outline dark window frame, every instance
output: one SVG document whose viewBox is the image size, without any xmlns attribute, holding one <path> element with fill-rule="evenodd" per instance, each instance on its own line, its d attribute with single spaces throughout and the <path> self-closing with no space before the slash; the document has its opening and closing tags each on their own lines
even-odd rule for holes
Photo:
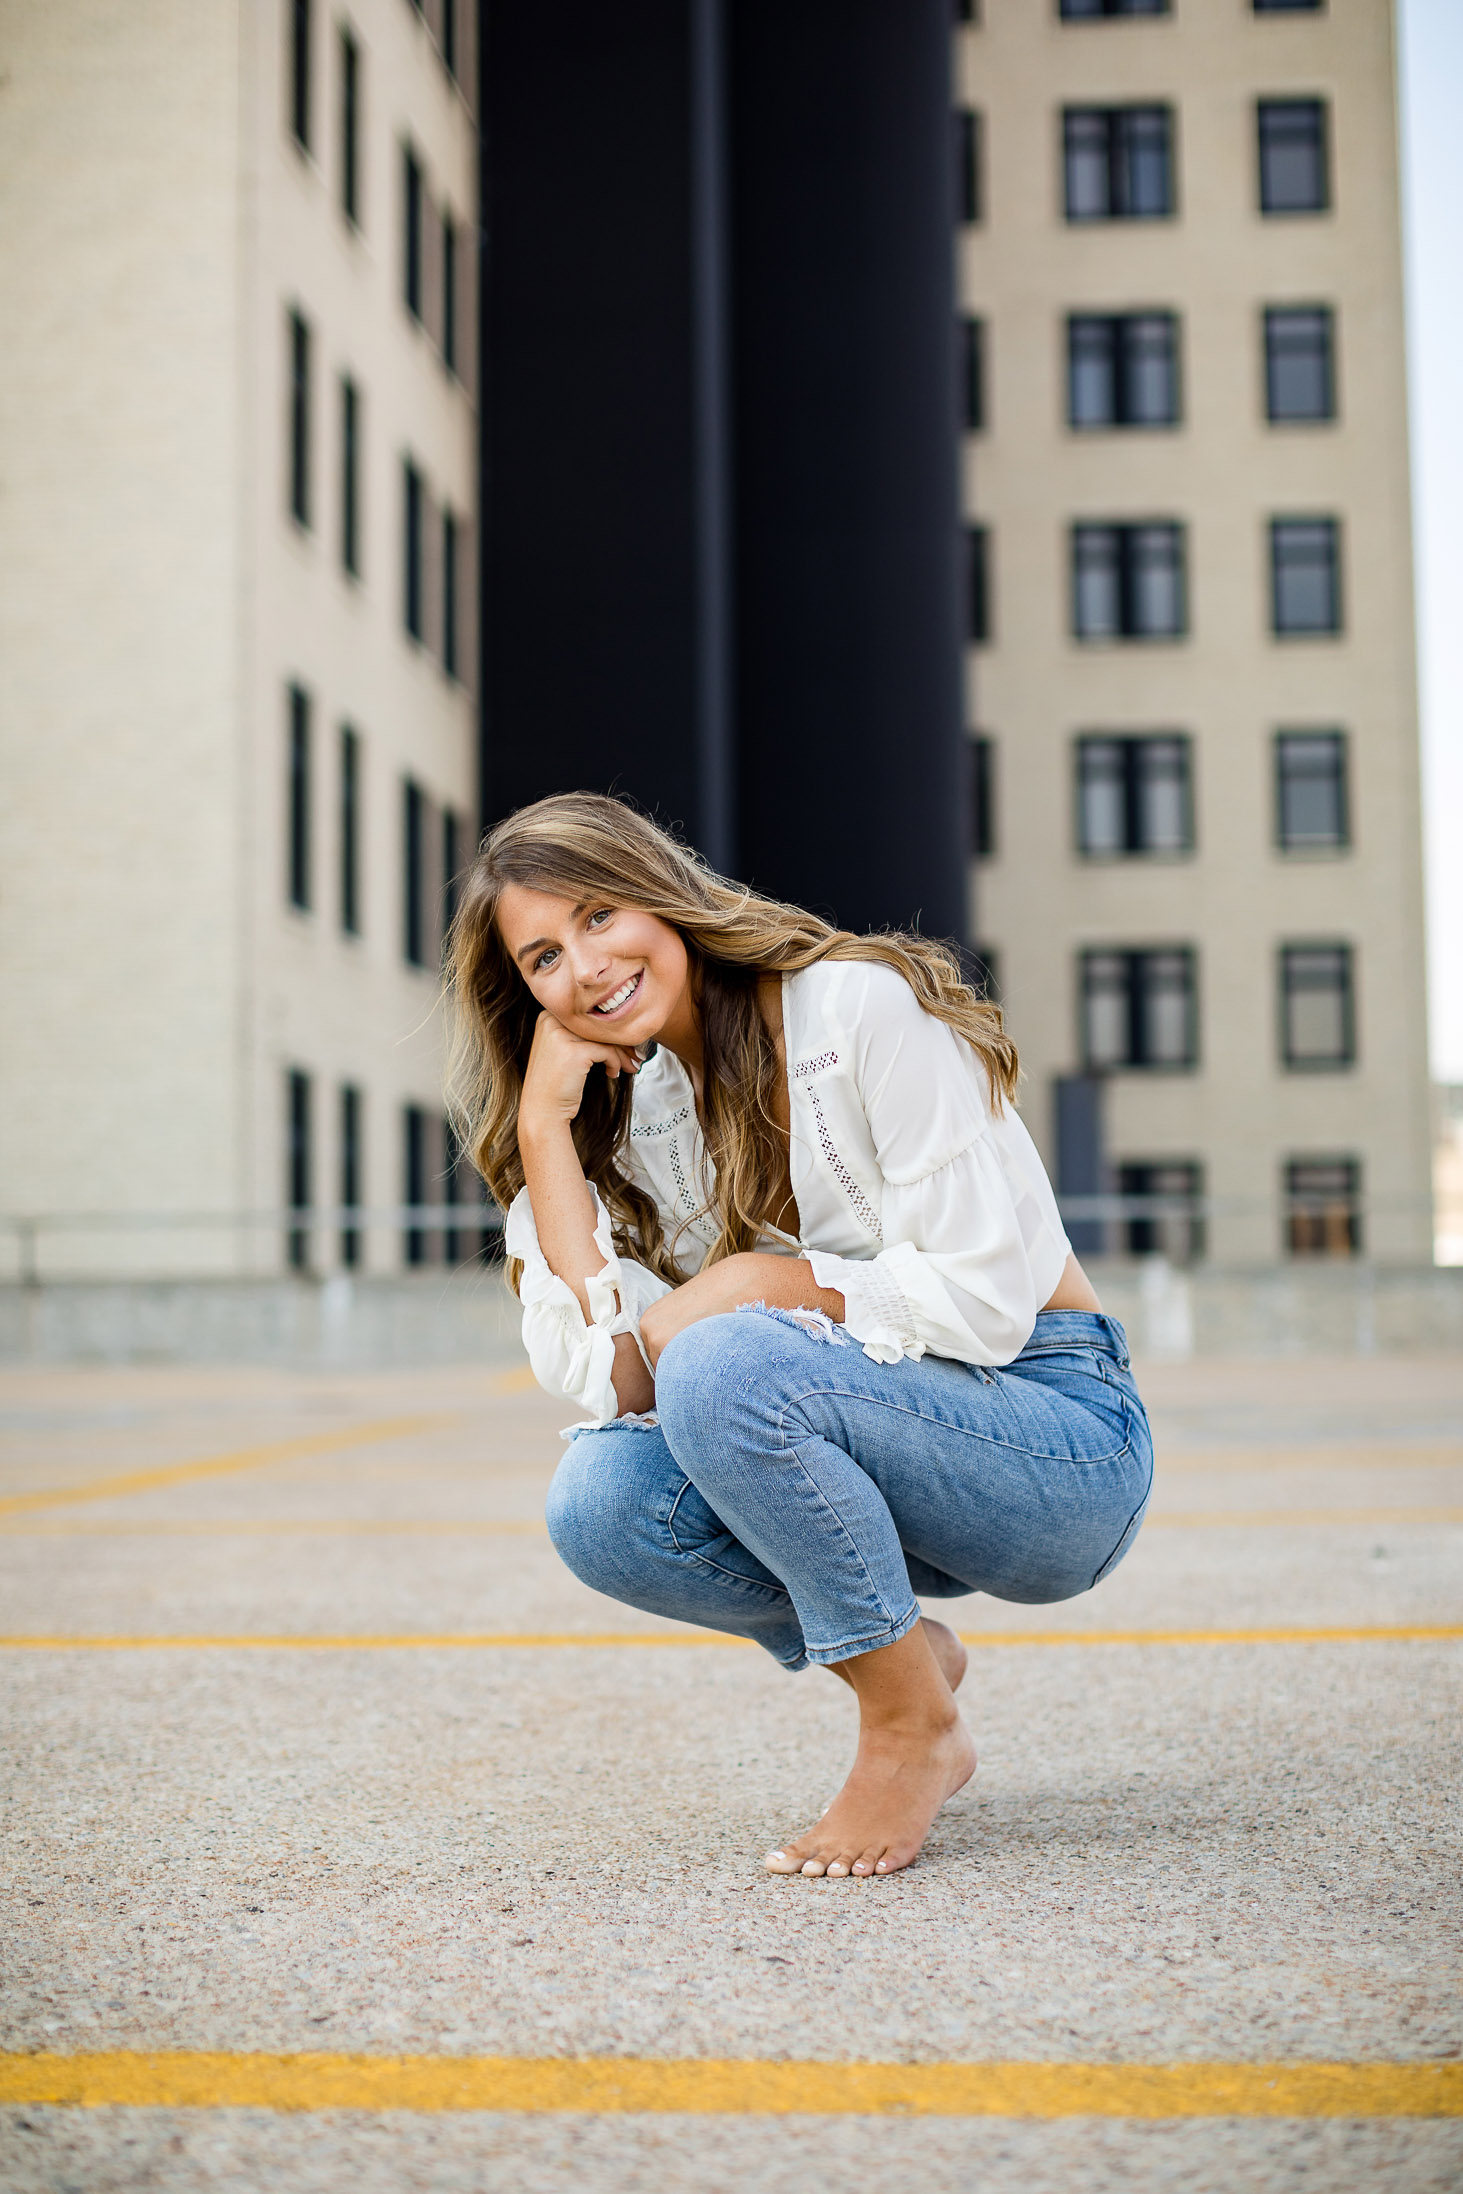
<svg viewBox="0 0 1463 2194">
<path fill-rule="evenodd" d="M 1342 574 L 1342 543 L 1340 519 L 1330 514 L 1273 516 L 1268 522 L 1271 634 L 1278 639 L 1335 638 L 1345 631 Z M 1326 597 L 1326 615 L 1320 619 L 1297 619 L 1294 587 L 1301 585 L 1306 573 L 1317 575 Z"/>
<path fill-rule="evenodd" d="M 1128 19 L 1150 19 L 1170 16 L 1173 11 L 1172 0 L 1058 0 L 1058 18 L 1064 22 Z"/>
<path fill-rule="evenodd" d="M 339 1200 L 343 1213 L 358 1210 L 364 1203 L 364 1103 L 362 1089 L 354 1083 L 342 1083 L 339 1089 Z M 362 1262 L 363 1236 L 360 1227 L 347 1220 L 342 1224 L 339 1245 L 340 1263 L 347 1270 L 357 1269 Z"/>
<path fill-rule="evenodd" d="M 363 55 L 361 46 L 350 24 L 342 20 L 338 36 L 338 58 L 340 73 L 340 163 L 339 186 L 341 211 L 351 228 L 359 232 L 361 228 L 361 126 Z"/>
<path fill-rule="evenodd" d="M 1279 1056 L 1284 1071 L 1301 1074 L 1345 1072 L 1355 1067 L 1358 1056 L 1356 950 L 1349 941 L 1325 940 L 1283 943 L 1278 950 Z M 1339 1001 L 1340 1048 L 1332 1053 L 1302 1051 L 1296 1044 L 1292 1010 L 1298 999 L 1323 992 L 1334 995 Z M 1329 959 L 1341 978 L 1334 984 L 1314 980 L 1321 963 Z M 1311 962 L 1309 973 L 1302 965 Z"/>
<path fill-rule="evenodd" d="M 1171 103 L 1147 101 L 1096 105 L 1073 104 L 1062 107 L 1062 202 L 1065 221 L 1070 225 L 1172 219 L 1178 214 L 1177 134 L 1175 110 Z M 1103 204 L 1097 209 L 1081 207 L 1082 190 L 1076 186 L 1081 162 L 1095 154 L 1104 174 Z M 1146 193 L 1143 164 L 1158 151 L 1163 181 L 1162 204 L 1140 204 Z M 1161 123 L 1161 146 L 1142 146 L 1140 139 L 1157 122 Z"/>
<path fill-rule="evenodd" d="M 1295 1154 L 1283 1161 L 1282 1178 L 1283 1243 L 1289 1256 L 1359 1256 L 1363 1245 L 1363 1162 L 1357 1155 L 1346 1153 Z"/>
<path fill-rule="evenodd" d="M 290 0 L 290 21 L 288 47 L 289 73 L 288 111 L 289 133 L 297 149 L 308 157 L 311 150 L 312 118 L 313 0 Z"/>
<path fill-rule="evenodd" d="M 286 1261 L 291 1270 L 301 1272 L 310 1269 L 310 1234 L 307 1219 L 313 1207 L 313 1091 L 311 1074 L 299 1068 L 286 1069 L 286 1203 L 293 1221 L 286 1235 Z"/>
<path fill-rule="evenodd" d="M 956 216 L 958 225 L 964 227 L 981 225 L 985 219 L 985 125 L 983 111 L 963 106 L 956 109 L 955 120 L 956 154 Z"/>
<path fill-rule="evenodd" d="M 403 1204 L 411 1210 L 426 1206 L 430 1162 L 427 1146 L 432 1116 L 425 1106 L 407 1103 L 402 1109 L 403 1147 Z M 428 1235 L 424 1228 L 408 1221 L 403 1234 L 403 1261 L 410 1268 L 423 1267 L 431 1261 Z"/>
<path fill-rule="evenodd" d="M 1190 633 L 1187 525 L 1181 520 L 1073 520 L 1069 544 L 1071 637 L 1080 644 L 1162 644 L 1185 640 Z M 1108 562 L 1114 583 L 1117 621 L 1111 628 L 1083 622 L 1086 611 L 1083 579 L 1098 562 L 1097 551 L 1104 546 L 1112 550 Z M 1169 553 L 1164 561 L 1176 605 L 1176 621 L 1165 626 L 1140 623 L 1144 581 L 1158 568 L 1158 559 L 1148 554 L 1161 540 Z"/>
<path fill-rule="evenodd" d="M 461 593 L 461 561 L 464 530 L 461 522 L 449 507 L 444 506 L 441 512 L 441 658 L 444 674 L 456 684 L 462 678 L 460 615 Z"/>
<path fill-rule="evenodd" d="M 1256 100 L 1256 133 L 1258 204 L 1261 216 L 1268 219 L 1305 218 L 1333 211 L 1332 166 L 1330 139 L 1330 102 L 1321 96 L 1283 96 Z M 1275 163 L 1303 143 L 1314 160 L 1315 192 L 1303 199 L 1296 199 L 1282 189 Z M 1295 118 L 1304 115 L 1316 125 L 1303 133 L 1295 127 Z"/>
<path fill-rule="evenodd" d="M 312 526 L 311 429 L 313 362 L 313 342 L 311 325 L 299 308 L 291 306 L 287 318 L 289 340 L 287 502 L 289 518 L 303 531 L 309 532 Z"/>
<path fill-rule="evenodd" d="M 286 901 L 292 912 L 310 913 L 313 901 L 312 845 L 313 823 L 312 779 L 312 698 L 303 686 L 292 682 L 287 689 L 286 777 Z"/>
<path fill-rule="evenodd" d="M 402 780 L 402 953 L 407 966 L 421 971 L 427 968 L 427 926 L 425 900 L 426 870 L 426 839 L 428 800 L 424 789 L 411 777 Z"/>
<path fill-rule="evenodd" d="M 418 646 L 426 644 L 426 603 L 425 540 L 427 493 L 424 475 L 409 456 L 403 459 L 402 611 L 404 630 Z"/>
<path fill-rule="evenodd" d="M 966 644 L 972 646 L 990 646 L 993 636 L 993 558 L 991 544 L 991 528 L 986 523 L 971 523 L 965 529 L 966 551 Z"/>
<path fill-rule="evenodd" d="M 342 570 L 351 578 L 358 580 L 362 577 L 361 532 L 361 470 L 362 446 L 361 423 L 362 404 L 360 386 L 349 373 L 340 376 L 340 558 Z"/>
<path fill-rule="evenodd" d="M 1085 1071 L 1093 1073 L 1123 1072 L 1169 1074 L 1196 1072 L 1200 1063 L 1198 952 L 1192 945 L 1155 944 L 1138 947 L 1095 946 L 1082 949 L 1079 963 L 1080 1047 Z M 1098 962 L 1122 962 L 1123 974 L 1119 985 L 1104 985 L 1108 995 L 1120 995 L 1126 1020 L 1125 1049 L 1121 1058 L 1099 1058 L 1092 1043 L 1091 1002 L 1099 995 Z M 1155 1058 L 1152 1038 L 1157 1019 L 1155 963 L 1172 962 L 1181 970 L 1182 980 L 1176 987 L 1182 1001 L 1184 1045 L 1182 1057 Z"/>
<path fill-rule="evenodd" d="M 1130 860 L 1173 861 L 1190 859 L 1196 851 L 1193 746 L 1191 734 L 1179 731 L 1158 731 L 1141 733 L 1080 732 L 1074 741 L 1075 847 L 1083 861 L 1110 863 Z M 1177 757 L 1181 834 L 1178 844 L 1162 845 L 1151 843 L 1145 834 L 1156 764 L 1166 753 Z M 1089 789 L 1100 775 L 1096 766 L 1103 750 L 1118 750 L 1116 776 L 1122 819 L 1122 842 L 1112 846 L 1094 843 L 1090 827 Z"/>
<path fill-rule="evenodd" d="M 1348 852 L 1352 846 L 1349 738 L 1345 730 L 1331 727 L 1277 729 L 1274 738 L 1274 835 L 1276 848 L 1283 854 L 1321 855 Z M 1306 833 L 1294 827 L 1293 817 L 1299 790 L 1307 781 L 1329 783 L 1334 801 L 1336 828 L 1331 834 Z M 1302 766 L 1301 748 L 1329 749 L 1332 765 L 1324 770 Z"/>
<path fill-rule="evenodd" d="M 440 351 L 444 366 L 455 379 L 459 377 L 460 352 L 458 318 L 458 260 L 462 231 L 451 211 L 444 207 L 440 219 L 441 277 L 441 308 Z"/>
<path fill-rule="evenodd" d="M 1265 306 L 1262 312 L 1262 336 L 1266 421 L 1272 425 L 1334 424 L 1338 416 L 1334 307 L 1328 304 Z M 1303 354 L 1305 348 L 1299 340 L 1299 324 L 1309 320 L 1321 339 L 1308 349 L 1319 362 L 1317 369 L 1321 393 L 1320 409 L 1285 409 L 1281 400 L 1286 360 Z"/>
<path fill-rule="evenodd" d="M 1132 1256 L 1163 1255 L 1173 1264 L 1183 1266 L 1202 1260 L 1208 1246 L 1203 1202 L 1205 1194 L 1205 1169 L 1202 1160 L 1182 1158 L 1121 1159 L 1115 1167 L 1117 1191 L 1124 1198 L 1171 1199 L 1178 1208 L 1126 1214 L 1119 1220 L 1125 1254 Z"/>
<path fill-rule="evenodd" d="M 1071 312 L 1066 317 L 1067 424 L 1074 432 L 1131 431 L 1164 431 L 1181 425 L 1183 412 L 1179 314 L 1166 308 L 1115 313 Z M 1163 413 L 1144 414 L 1139 404 L 1145 340 L 1160 327 L 1167 338 L 1162 362 L 1167 375 L 1169 406 Z M 1093 354 L 1101 347 L 1109 353 L 1105 365 L 1110 387 L 1110 406 L 1102 416 L 1079 417 L 1085 350 Z"/>
<path fill-rule="evenodd" d="M 363 791 L 362 744 L 359 732 L 348 722 L 340 725 L 339 774 L 338 855 L 339 921 L 342 934 L 359 938 L 362 933 L 362 881 Z"/>
<path fill-rule="evenodd" d="M 997 801 L 998 793 L 998 765 L 995 740 L 990 734 L 976 733 L 968 737 L 970 781 L 970 839 L 971 857 L 976 860 L 987 860 L 994 857 L 998 849 Z"/>
<path fill-rule="evenodd" d="M 402 144 L 402 241 L 403 245 L 402 298 L 407 312 L 418 325 L 424 324 L 425 282 L 424 230 L 427 199 L 424 169 L 411 142 Z"/>
<path fill-rule="evenodd" d="M 988 431 L 988 322 L 984 316 L 967 314 L 959 321 L 959 376 L 961 429 L 964 434 L 982 434 Z"/>
<path fill-rule="evenodd" d="M 449 935 L 457 911 L 462 877 L 466 861 L 466 836 L 463 818 L 455 809 L 444 806 L 440 817 L 441 839 L 441 931 L 444 938 Z"/>
</svg>

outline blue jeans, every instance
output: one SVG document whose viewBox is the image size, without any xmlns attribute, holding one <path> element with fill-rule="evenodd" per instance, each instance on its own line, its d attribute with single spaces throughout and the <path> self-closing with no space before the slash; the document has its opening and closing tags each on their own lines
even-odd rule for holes
<svg viewBox="0 0 1463 2194">
<path fill-rule="evenodd" d="M 698 1322 L 669 1342 L 656 1368 L 656 1426 L 635 1421 L 582 1432 L 573 1439 L 551 1485 L 546 1519 L 553 1542 L 570 1569 L 592 1588 L 644 1611 L 754 1639 L 789 1669 L 837 1662 L 898 1641 L 920 1618 L 915 1596 L 951 1597 L 979 1591 L 1015 1603 L 1055 1602 L 1089 1590 L 1121 1560 L 1139 1531 L 1152 1480 L 1152 1442 L 1120 1323 L 1075 1310 L 1042 1313 L 1021 1356 L 997 1371 L 930 1357 L 877 1364 L 840 1327 L 799 1325 L 795 1314 L 751 1308 Z"/>
</svg>

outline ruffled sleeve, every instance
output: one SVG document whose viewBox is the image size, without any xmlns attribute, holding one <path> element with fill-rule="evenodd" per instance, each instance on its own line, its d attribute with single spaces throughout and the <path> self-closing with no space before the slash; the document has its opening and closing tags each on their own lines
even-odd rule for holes
<svg viewBox="0 0 1463 2194">
<path fill-rule="evenodd" d="M 847 1328 L 873 1359 L 886 1363 L 930 1353 L 971 1364 L 1000 1365 L 1014 1360 L 1031 1336 L 1038 1311 L 1055 1290 L 1069 1251 L 1054 1198 L 1031 1139 L 1014 1111 L 991 1123 L 984 1069 L 971 1048 L 947 1026 L 925 1013 L 907 984 L 894 971 L 861 962 L 849 969 L 851 998 L 839 1000 L 850 1066 L 884 1180 L 880 1225 L 884 1249 L 871 1259 L 848 1258 L 814 1250 L 808 1257 L 819 1285 L 843 1292 Z"/>
<path fill-rule="evenodd" d="M 605 1260 L 601 1270 L 586 1280 L 591 1315 L 587 1322 L 574 1291 L 551 1270 L 541 1249 L 527 1189 L 520 1191 L 507 1213 L 504 1244 L 509 1257 L 523 1261 L 519 1292 L 523 1312 L 522 1333 L 534 1375 L 542 1387 L 590 1412 L 585 1422 L 597 1427 L 613 1422 L 620 1413 L 612 1378 L 617 1335 L 631 1334 L 639 1345 L 639 1320 L 649 1305 L 671 1291 L 669 1284 L 645 1268 L 617 1255 L 612 1244 L 609 1213 L 592 1187 L 596 1210 L 595 1243 Z"/>
</svg>

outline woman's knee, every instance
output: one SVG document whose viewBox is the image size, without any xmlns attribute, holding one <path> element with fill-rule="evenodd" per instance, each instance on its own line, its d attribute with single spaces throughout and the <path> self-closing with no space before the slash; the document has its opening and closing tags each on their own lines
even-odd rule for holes
<svg viewBox="0 0 1463 2194">
<path fill-rule="evenodd" d="M 552 1480 L 546 1500 L 545 1521 L 553 1545 L 570 1570 L 592 1586 L 613 1570 L 634 1536 L 636 1522 L 653 1496 L 650 1447 L 664 1456 L 663 1444 L 649 1428 L 622 1431 L 611 1427 L 579 1434 L 571 1441 Z"/>
<path fill-rule="evenodd" d="M 736 1311 L 701 1320 L 672 1337 L 656 1364 L 656 1411 L 672 1453 L 706 1455 L 751 1415 L 762 1415 L 775 1403 L 778 1384 L 774 1360 L 779 1336 L 775 1321 L 746 1311 Z"/>
</svg>

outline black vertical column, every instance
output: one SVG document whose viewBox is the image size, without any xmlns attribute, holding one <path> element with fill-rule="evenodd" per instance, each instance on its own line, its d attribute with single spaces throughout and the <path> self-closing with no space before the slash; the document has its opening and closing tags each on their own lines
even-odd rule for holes
<svg viewBox="0 0 1463 2194">
<path fill-rule="evenodd" d="M 693 833 L 697 827 L 697 668 L 690 185 L 690 49 L 687 0 L 621 0 L 612 8 L 582 0 L 485 0 L 481 46 L 483 154 L 483 619 L 484 809 L 489 820 L 549 791 L 580 787 L 627 792 Z"/>
<path fill-rule="evenodd" d="M 967 850 L 957 588 L 957 443 L 954 374 L 953 203 L 949 0 L 737 0 L 729 10 L 737 561 L 737 676 L 741 869 L 762 888 L 830 910 L 850 928 L 917 921 L 927 934 L 964 936 Z"/>
</svg>

